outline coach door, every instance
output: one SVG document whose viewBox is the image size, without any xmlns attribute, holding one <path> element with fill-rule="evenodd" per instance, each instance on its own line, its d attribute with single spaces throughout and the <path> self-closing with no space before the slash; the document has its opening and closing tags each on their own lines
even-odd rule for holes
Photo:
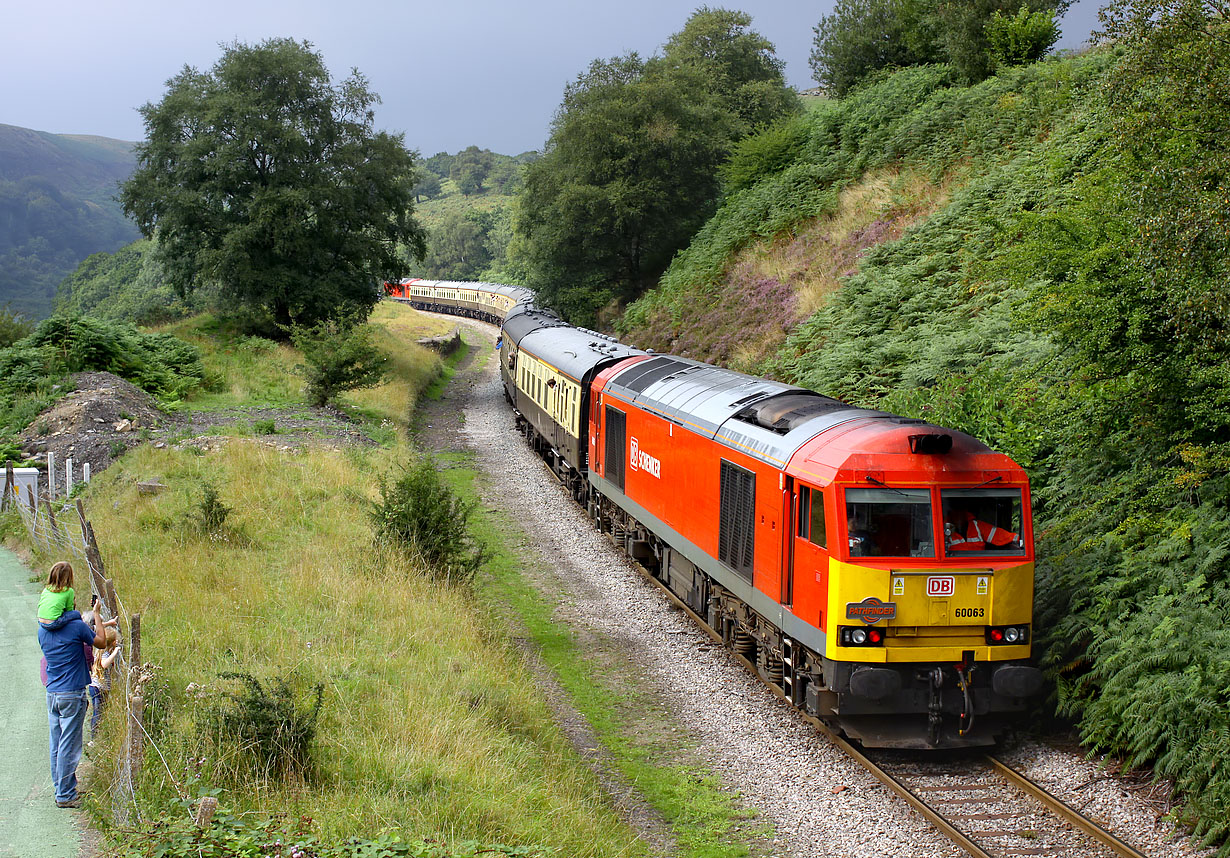
<svg viewBox="0 0 1230 858">
<path fill-rule="evenodd" d="M 605 478 L 623 491 L 625 486 L 626 417 L 625 413 L 607 405 L 605 412 L 605 445 L 603 471 Z"/>
<path fill-rule="evenodd" d="M 795 497 L 793 546 L 791 552 L 792 560 L 788 587 L 791 591 L 783 596 L 789 599 L 795 615 L 824 629 L 824 619 L 821 614 L 827 599 L 829 567 L 829 555 L 827 547 L 827 520 L 823 490 L 799 484 Z"/>
</svg>

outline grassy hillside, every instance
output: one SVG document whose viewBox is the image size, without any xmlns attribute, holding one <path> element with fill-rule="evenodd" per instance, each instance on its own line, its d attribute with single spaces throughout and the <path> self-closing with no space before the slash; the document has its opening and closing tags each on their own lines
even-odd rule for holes
<svg viewBox="0 0 1230 858">
<path fill-rule="evenodd" d="M 1050 704 L 1076 724 L 1086 742 L 1173 779 L 1187 802 L 1185 815 L 1214 843 L 1230 834 L 1230 671 L 1230 409 L 1229 232 L 1224 185 L 1230 125 L 1230 60 L 1224 23 L 1213 17 L 1127 32 L 1118 48 L 1014 69 L 972 87 L 957 86 L 942 65 L 901 70 L 811 111 L 795 133 L 772 132 L 791 142 L 787 158 L 768 159 L 768 140 L 741 168 L 763 167 L 756 178 L 732 194 L 667 273 L 659 290 L 631 307 L 622 323 L 625 337 L 641 346 L 680 352 L 797 382 L 864 406 L 890 409 L 967 431 L 1010 454 L 1031 470 L 1039 542 L 1038 653 L 1055 686 Z"/>
<path fill-rule="evenodd" d="M 114 250 L 136 239 L 139 234 L 113 199 L 117 183 L 129 176 L 135 164 L 130 143 L 98 137 L 58 135 L 0 124 L 0 302 L 36 320 L 50 314 L 56 285 L 91 253 Z"/>
<path fill-rule="evenodd" d="M 701 768 L 658 759 L 627 734 L 616 705 L 631 689 L 606 687 L 542 595 L 528 581 L 521 539 L 503 510 L 481 514 L 473 532 L 494 552 L 473 587 L 446 583 L 420 556 L 374 537 L 372 503 L 420 457 L 406 433 L 418 402 L 442 371 L 440 359 L 414 342 L 453 327 L 387 301 L 372 316 L 375 342 L 391 356 L 390 382 L 346 395 L 341 406 L 355 421 L 347 443 L 336 433 L 287 428 L 311 419 L 295 368 L 304 358 L 288 345 L 238 335 L 210 315 L 175 322 L 156 336 L 187 341 L 210 384 L 184 392 L 176 408 L 198 426 L 236 411 L 244 417 L 198 436 L 186 427 L 129 451 L 90 483 L 84 500 L 127 611 L 142 613 L 142 659 L 156 667 L 144 694 L 149 753 L 135 796 L 146 825 L 110 829 L 112 789 L 122 776 L 114 768 L 123 723 L 109 719 L 90 753 L 93 809 L 115 854 L 290 854 L 272 842 L 307 842 L 321 855 L 427 854 L 447 858 L 489 854 L 635 857 L 649 853 L 560 728 L 513 635 L 532 640 L 627 777 L 669 822 L 681 856 L 747 856 L 748 847 L 730 828 L 744 817 Z M 204 845 L 181 806 L 204 795 L 219 795 L 221 808 Z M 454 461 L 442 478 L 472 497 L 474 472 Z M 141 494 L 136 484 L 153 478 L 168 487 L 159 495 Z M 304 749 L 293 766 L 277 749 L 293 742 Z M 0 519 L 0 532 L 21 530 L 11 515 Z"/>
</svg>

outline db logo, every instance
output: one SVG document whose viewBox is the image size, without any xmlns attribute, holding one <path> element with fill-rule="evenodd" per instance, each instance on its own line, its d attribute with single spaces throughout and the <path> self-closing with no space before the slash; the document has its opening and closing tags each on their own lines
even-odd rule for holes
<svg viewBox="0 0 1230 858">
<path fill-rule="evenodd" d="M 929 577 L 927 580 L 927 595 L 932 597 L 947 596 L 951 596 L 955 594 L 955 578 L 950 576 L 945 576 L 941 577 Z"/>
</svg>

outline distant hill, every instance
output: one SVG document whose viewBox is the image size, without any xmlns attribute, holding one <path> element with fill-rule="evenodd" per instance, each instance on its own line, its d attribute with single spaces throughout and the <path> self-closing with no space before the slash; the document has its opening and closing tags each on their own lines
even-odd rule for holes
<svg viewBox="0 0 1230 858">
<path fill-rule="evenodd" d="M 117 183 L 129 177 L 135 166 L 133 143 L 89 135 L 60 135 L 0 124 L 0 303 L 35 319 L 50 315 L 56 287 L 84 258 L 98 251 L 113 251 L 140 237 L 136 227 L 127 220 L 115 198 Z"/>
</svg>

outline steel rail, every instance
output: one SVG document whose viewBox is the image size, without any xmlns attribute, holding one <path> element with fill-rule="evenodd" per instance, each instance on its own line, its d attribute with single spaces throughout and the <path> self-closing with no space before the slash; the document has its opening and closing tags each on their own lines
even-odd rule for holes
<svg viewBox="0 0 1230 858">
<path fill-rule="evenodd" d="M 1123 858 L 1147 858 L 1144 854 L 1125 843 L 1077 810 L 1051 794 L 1044 788 L 990 754 L 984 757 L 995 771 L 1019 789 L 1042 803 L 1064 820 L 1070 823 Z"/>
</svg>

